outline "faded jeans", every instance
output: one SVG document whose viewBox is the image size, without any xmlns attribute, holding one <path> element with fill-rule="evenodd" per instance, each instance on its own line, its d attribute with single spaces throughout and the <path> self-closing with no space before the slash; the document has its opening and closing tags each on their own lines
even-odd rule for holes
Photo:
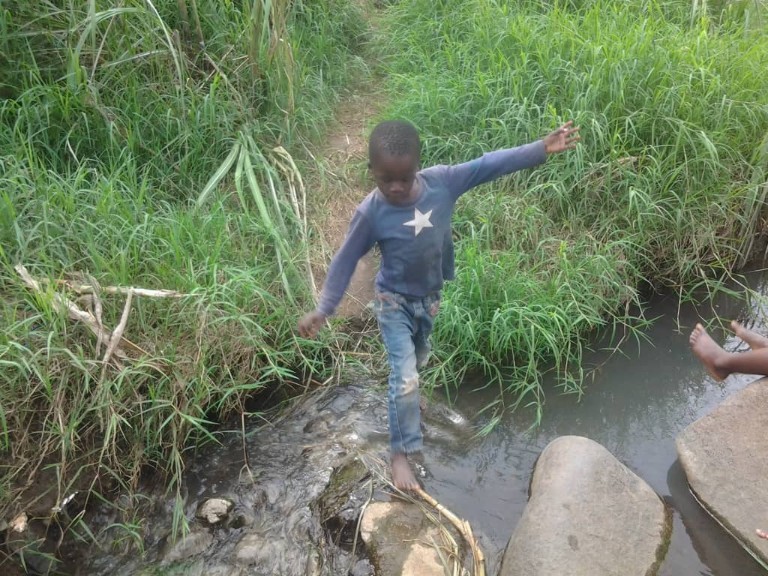
<svg viewBox="0 0 768 576">
<path fill-rule="evenodd" d="M 408 454 L 421 451 L 423 444 L 421 425 L 418 370 L 427 364 L 431 347 L 429 341 L 434 319 L 438 311 L 440 303 L 440 293 L 434 293 L 420 299 L 411 299 L 395 293 L 379 292 L 373 304 L 388 357 L 390 367 L 388 397 L 388 408 L 391 454 L 399 453 Z"/>
</svg>

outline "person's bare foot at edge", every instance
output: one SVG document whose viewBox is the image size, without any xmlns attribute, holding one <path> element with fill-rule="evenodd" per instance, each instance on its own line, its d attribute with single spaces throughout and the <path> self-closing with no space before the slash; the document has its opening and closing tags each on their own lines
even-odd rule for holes
<svg viewBox="0 0 768 576">
<path fill-rule="evenodd" d="M 764 531 L 760 529 L 756 529 L 756 533 L 758 537 L 768 540 L 768 532 Z"/>
<path fill-rule="evenodd" d="M 727 354 L 709 335 L 701 324 L 697 324 L 689 338 L 689 343 L 693 352 L 703 364 L 712 377 L 719 381 L 724 380 L 730 373 L 717 368 L 718 360 Z"/>
<path fill-rule="evenodd" d="M 397 489 L 406 492 L 412 492 L 421 488 L 412 470 L 405 454 L 400 453 L 398 454 L 393 454 L 391 458 L 392 475 L 393 483 Z"/>
<path fill-rule="evenodd" d="M 764 348 L 768 348 L 768 338 L 746 328 L 736 321 L 731 321 L 731 327 L 736 336 L 745 342 L 754 350 Z"/>
</svg>

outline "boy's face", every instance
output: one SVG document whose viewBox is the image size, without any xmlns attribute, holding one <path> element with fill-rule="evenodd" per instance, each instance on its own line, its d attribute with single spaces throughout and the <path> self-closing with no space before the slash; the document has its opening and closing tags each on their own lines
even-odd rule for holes
<svg viewBox="0 0 768 576">
<path fill-rule="evenodd" d="M 388 202 L 397 205 L 407 205 L 416 200 L 418 193 L 418 187 L 414 184 L 419 162 L 418 158 L 411 154 L 394 155 L 384 152 L 380 152 L 370 159 L 369 167 L 378 188 Z"/>
</svg>

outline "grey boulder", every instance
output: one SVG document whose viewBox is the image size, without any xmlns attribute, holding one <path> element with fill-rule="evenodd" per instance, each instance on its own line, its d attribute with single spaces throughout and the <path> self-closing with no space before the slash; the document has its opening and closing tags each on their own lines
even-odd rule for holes
<svg viewBox="0 0 768 576">
<path fill-rule="evenodd" d="M 536 465 L 532 481 L 530 499 L 505 551 L 499 576 L 550 576 L 554 574 L 567 574 L 571 576 L 649 576 L 656 573 L 667 548 L 671 524 L 665 505 L 651 488 L 598 443 L 583 437 L 565 436 L 552 441 L 542 453 Z"/>
<path fill-rule="evenodd" d="M 677 452 L 692 492 L 704 509 L 712 516 L 750 553 L 768 569 L 768 541 L 759 538 L 755 532 L 756 527 L 768 531 L 768 449 L 766 435 L 768 428 L 768 378 L 757 381 L 729 397 L 710 413 L 691 424 L 677 439 Z"/>
</svg>

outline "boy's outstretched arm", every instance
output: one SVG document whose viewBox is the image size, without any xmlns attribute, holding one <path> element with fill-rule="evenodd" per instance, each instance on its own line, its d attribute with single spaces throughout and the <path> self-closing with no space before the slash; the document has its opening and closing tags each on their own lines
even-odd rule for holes
<svg viewBox="0 0 768 576">
<path fill-rule="evenodd" d="M 327 318 L 333 314 L 342 298 L 358 262 L 373 246 L 374 242 L 372 231 L 366 216 L 358 210 L 353 217 L 346 237 L 341 247 L 334 256 L 327 274 L 318 304 L 316 309 L 304 315 L 298 323 L 298 331 L 301 336 L 311 338 L 315 337 Z"/>
<path fill-rule="evenodd" d="M 573 121 L 568 121 L 557 129 L 546 136 L 530 143 L 515 147 L 488 152 L 479 157 L 464 163 L 446 167 L 438 167 L 451 194 L 457 198 L 469 190 L 479 185 L 523 169 L 532 168 L 545 162 L 549 155 L 563 152 L 575 148 L 580 139 L 579 133 L 580 127 L 573 127 Z"/>
<path fill-rule="evenodd" d="M 563 152 L 575 148 L 580 139 L 579 133 L 580 127 L 573 127 L 573 121 L 570 120 L 543 138 L 546 153 L 549 155 Z"/>
</svg>

